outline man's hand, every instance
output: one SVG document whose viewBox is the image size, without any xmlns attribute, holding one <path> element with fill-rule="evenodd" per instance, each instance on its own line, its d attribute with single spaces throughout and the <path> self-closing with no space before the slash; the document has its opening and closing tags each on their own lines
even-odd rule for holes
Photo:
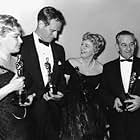
<svg viewBox="0 0 140 140">
<path fill-rule="evenodd" d="M 43 98 L 47 101 L 52 100 L 56 100 L 56 101 L 60 100 L 63 96 L 63 93 L 59 91 L 57 91 L 57 94 L 54 94 L 50 92 L 48 94 L 48 92 L 43 95 Z"/>
<path fill-rule="evenodd" d="M 113 109 L 114 107 L 117 111 L 118 112 L 123 112 L 122 107 L 123 105 L 120 99 L 118 98 L 119 97 L 115 98 Z"/>
<path fill-rule="evenodd" d="M 127 106 L 127 111 L 133 112 L 134 111 L 140 108 L 140 96 L 135 95 L 131 95 L 129 96 L 133 99 L 129 99 L 124 101 L 125 103 L 129 103 L 130 105 Z"/>
</svg>

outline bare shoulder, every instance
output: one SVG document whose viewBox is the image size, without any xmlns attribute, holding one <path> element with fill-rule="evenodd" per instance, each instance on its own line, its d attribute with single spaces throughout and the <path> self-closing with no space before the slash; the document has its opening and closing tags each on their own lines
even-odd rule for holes
<svg viewBox="0 0 140 140">
<path fill-rule="evenodd" d="M 79 66 L 81 64 L 80 59 L 81 58 L 69 58 L 68 60 L 70 64 L 74 67 Z"/>
</svg>

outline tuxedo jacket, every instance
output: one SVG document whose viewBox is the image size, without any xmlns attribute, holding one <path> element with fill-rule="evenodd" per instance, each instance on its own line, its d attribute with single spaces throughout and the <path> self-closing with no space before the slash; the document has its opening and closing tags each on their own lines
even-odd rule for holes
<svg viewBox="0 0 140 140">
<path fill-rule="evenodd" d="M 129 112 L 126 111 L 122 112 L 117 112 L 115 108 L 113 108 L 114 104 L 115 98 L 118 97 L 121 99 L 123 98 L 121 97 L 125 97 L 125 92 L 122 80 L 120 66 L 120 62 L 119 58 L 117 59 L 112 61 L 105 64 L 103 70 L 103 75 L 100 87 L 101 96 L 104 104 L 107 109 L 107 119 L 110 126 L 110 139 L 113 140 L 138 140 L 140 136 L 139 130 L 140 126 L 140 120 L 139 122 L 140 114 L 140 109 L 135 110 L 137 111 Z M 132 67 L 132 73 L 135 72 L 137 76 L 137 80 L 134 83 L 133 89 L 131 94 L 137 95 L 140 96 L 140 77 L 139 79 L 140 73 L 140 58 L 134 57 Z"/>
<path fill-rule="evenodd" d="M 120 66 L 120 62 L 119 58 L 105 64 L 103 70 L 103 75 L 101 84 L 100 88 L 103 95 L 103 99 L 105 104 L 109 107 L 113 108 L 115 98 L 118 97 L 124 97 L 125 93 L 125 92 L 122 80 Z M 133 92 L 132 94 L 139 95 L 140 97 L 140 78 L 139 80 L 140 72 L 140 58 L 136 57 L 135 56 L 133 62 L 132 66 L 132 70 L 131 75 L 133 71 L 134 72 L 137 74 L 137 79 L 134 87 Z"/>
<path fill-rule="evenodd" d="M 46 102 L 43 98 L 43 94 L 46 93 L 46 88 L 44 85 L 43 79 L 39 62 L 39 60 L 33 36 L 33 33 L 22 38 L 23 42 L 21 49 L 21 54 L 23 59 L 24 67 L 24 73 L 26 78 L 26 75 L 30 75 L 30 79 L 26 81 L 28 85 L 29 86 L 31 91 L 36 93 L 36 96 L 33 103 L 32 102 L 31 108 L 28 114 L 34 118 L 32 119 L 36 121 L 31 124 L 37 123 L 38 125 L 39 126 L 34 126 L 34 128 L 36 127 L 37 128 L 37 132 L 39 136 L 35 136 L 37 140 L 38 139 L 50 139 L 55 140 L 55 138 L 52 138 L 52 132 L 54 137 L 58 137 L 58 133 L 60 128 L 60 116 L 61 118 L 60 111 L 60 105 L 63 104 L 63 98 L 59 101 L 55 101 L 51 100 Z M 65 55 L 64 48 L 60 45 L 54 42 L 51 43 L 51 44 L 54 62 L 53 71 L 53 82 L 54 82 L 56 86 L 58 91 L 62 92 L 64 95 L 65 86 L 66 88 L 65 79 L 63 73 L 62 67 L 65 60 Z M 46 131 L 48 132 L 43 132 Z M 30 134 L 33 135 L 35 134 Z M 50 138 L 45 138 L 48 137 Z"/>
<path fill-rule="evenodd" d="M 25 78 L 27 72 L 29 76 L 30 74 L 31 79 L 29 83 L 30 85 L 31 83 L 31 87 L 37 95 L 37 98 L 41 98 L 45 91 L 45 88 L 42 75 L 41 72 L 38 55 L 37 52 L 35 45 L 34 38 L 33 39 L 33 34 L 30 34 L 30 35 L 23 37 L 23 43 L 21 49 L 21 53 L 23 60 L 24 66 Z M 55 83 L 59 91 L 63 92 L 63 91 L 65 87 L 65 82 L 62 71 L 62 66 L 65 60 L 65 55 L 64 48 L 60 45 L 54 42 L 51 43 L 51 44 L 53 56 L 54 61 L 53 74 L 54 72 L 53 77 L 54 83 Z"/>
</svg>

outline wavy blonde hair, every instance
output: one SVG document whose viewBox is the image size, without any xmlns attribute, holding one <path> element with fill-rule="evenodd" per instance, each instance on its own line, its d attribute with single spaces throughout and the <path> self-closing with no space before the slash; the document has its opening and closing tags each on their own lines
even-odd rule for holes
<svg viewBox="0 0 140 140">
<path fill-rule="evenodd" d="M 23 34 L 24 33 L 22 28 L 20 24 L 18 23 L 17 19 L 10 15 L 0 15 L 0 35 L 3 36 L 7 34 L 8 32 L 13 31 L 14 31 L 15 27 L 16 29 L 17 27 L 20 32 L 22 36 Z"/>
<path fill-rule="evenodd" d="M 87 40 L 91 41 L 93 44 L 93 46 L 95 46 L 97 52 L 94 56 L 94 57 L 96 60 L 98 56 L 102 53 L 105 48 L 106 42 L 103 36 L 99 34 L 93 34 L 89 32 L 87 32 L 83 35 L 82 40 L 82 41 Z"/>
</svg>

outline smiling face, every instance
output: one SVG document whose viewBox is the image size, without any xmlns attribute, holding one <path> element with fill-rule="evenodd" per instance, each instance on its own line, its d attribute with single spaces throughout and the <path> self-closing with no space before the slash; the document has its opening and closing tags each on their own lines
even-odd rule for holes
<svg viewBox="0 0 140 140">
<path fill-rule="evenodd" d="M 136 42 L 132 36 L 130 35 L 120 35 L 118 39 L 118 45 L 117 43 L 119 50 L 119 52 L 121 56 L 127 59 L 133 56 L 136 46 Z"/>
<path fill-rule="evenodd" d="M 81 44 L 80 52 L 80 56 L 84 58 L 93 57 L 95 55 L 96 51 L 96 46 L 95 48 L 94 43 L 87 39 L 88 40 L 83 40 Z"/>
<path fill-rule="evenodd" d="M 56 20 L 57 19 L 53 19 L 49 21 L 51 22 L 49 23 L 51 24 L 47 25 L 42 21 L 39 21 L 39 27 L 37 31 L 42 40 L 44 40 L 46 42 L 51 42 L 55 39 L 56 39 L 61 29 L 62 23 L 61 22 Z"/>
<path fill-rule="evenodd" d="M 13 30 L 6 33 L 5 34 L 4 36 L 0 36 L 0 42 L 2 47 L 1 50 L 2 48 L 5 52 L 10 54 L 19 52 L 22 41 L 21 37 L 20 36 L 21 34 L 18 28 L 16 27 L 14 27 Z"/>
</svg>

